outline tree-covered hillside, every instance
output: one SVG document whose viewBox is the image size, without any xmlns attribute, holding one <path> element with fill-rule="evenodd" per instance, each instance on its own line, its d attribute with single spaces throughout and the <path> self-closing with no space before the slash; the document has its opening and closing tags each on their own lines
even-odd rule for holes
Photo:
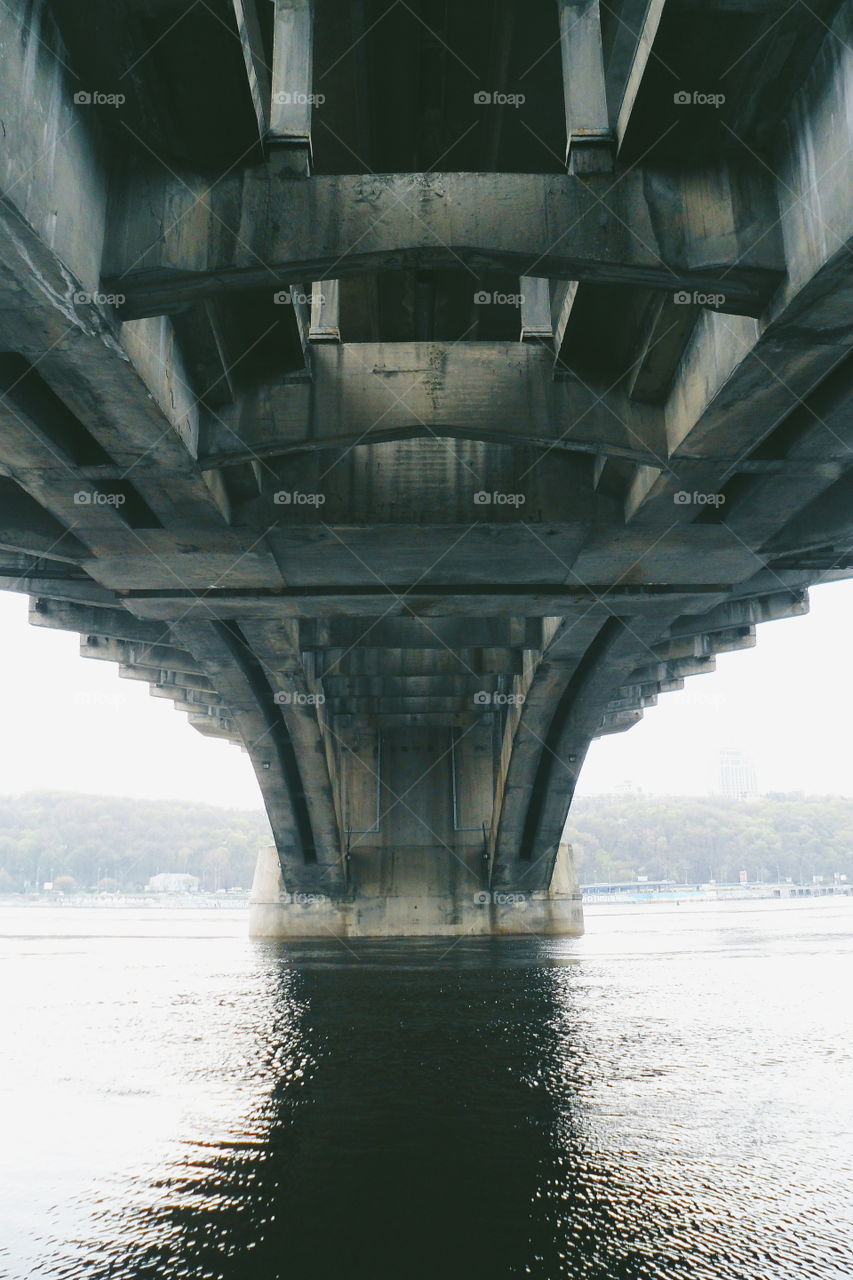
<svg viewBox="0 0 853 1280">
<path fill-rule="evenodd" d="M 853 883 L 853 799 L 797 795 L 772 795 L 747 801 L 698 797 L 613 796 L 578 799 L 572 809 L 566 835 L 573 844 L 582 883 L 629 880 L 643 874 L 650 879 L 671 879 L 683 882 L 735 882 L 744 870 L 752 881 L 792 877 L 796 881 L 810 881 L 815 874 L 831 881 L 834 875 L 846 874 Z"/>
<path fill-rule="evenodd" d="M 272 839 L 265 816 L 258 812 L 223 809 L 206 805 L 57 793 L 50 792 L 0 797 L 0 892 L 8 892 L 70 877 L 75 884 L 59 887 L 142 889 L 157 872 L 186 872 L 198 877 L 204 890 L 250 886 L 258 848 Z"/>
<path fill-rule="evenodd" d="M 577 800 L 566 832 L 574 847 L 580 878 L 585 883 L 636 879 L 638 875 L 691 882 L 736 881 L 744 869 L 751 880 L 785 878 L 808 881 L 816 874 L 830 880 L 837 874 L 853 878 L 853 800 L 834 797 L 774 796 L 742 802 L 711 798 L 660 797 L 618 795 Z M 50 879 L 65 889 L 117 888 L 126 891 L 142 889 L 157 872 L 186 872 L 198 877 L 204 890 L 250 886 L 258 847 L 271 842 L 269 827 L 262 812 L 221 809 L 213 806 L 54 793 L 33 793 L 0 799 L 0 893 L 30 889 Z"/>
</svg>

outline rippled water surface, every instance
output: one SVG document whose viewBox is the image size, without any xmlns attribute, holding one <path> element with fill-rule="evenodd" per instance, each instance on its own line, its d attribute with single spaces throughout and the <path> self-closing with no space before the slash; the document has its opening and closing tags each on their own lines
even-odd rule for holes
<svg viewBox="0 0 853 1280">
<path fill-rule="evenodd" d="M 591 908 L 585 938 L 566 941 L 320 944 L 294 948 L 249 943 L 242 911 L 0 908 L 3 1055 L 0 1070 L 0 1276 L 127 1280 L 138 1277 L 383 1280 L 588 1277 L 592 1280 L 689 1277 L 699 1280 L 826 1280 L 853 1276 L 853 899 L 781 903 Z"/>
</svg>

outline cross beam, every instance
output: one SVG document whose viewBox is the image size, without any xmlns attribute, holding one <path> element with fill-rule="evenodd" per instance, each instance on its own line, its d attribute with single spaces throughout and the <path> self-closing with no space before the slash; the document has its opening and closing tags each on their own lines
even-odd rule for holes
<svg viewBox="0 0 853 1280">
<path fill-rule="evenodd" d="M 281 170 L 274 154 L 269 163 L 216 181 L 190 174 L 175 178 L 160 171 L 134 176 L 115 196 L 104 260 L 105 287 L 124 296 L 124 320 L 177 312 L 192 302 L 234 291 L 277 289 L 301 282 L 407 268 L 469 269 L 476 292 L 476 272 L 493 266 L 532 276 L 644 285 L 672 294 L 685 290 L 712 301 L 717 310 L 758 316 L 780 280 L 784 261 L 780 236 L 774 230 L 778 217 L 774 183 L 762 170 L 734 171 L 726 166 L 680 175 L 635 169 L 612 176 L 444 173 L 317 177 L 298 183 Z"/>
</svg>

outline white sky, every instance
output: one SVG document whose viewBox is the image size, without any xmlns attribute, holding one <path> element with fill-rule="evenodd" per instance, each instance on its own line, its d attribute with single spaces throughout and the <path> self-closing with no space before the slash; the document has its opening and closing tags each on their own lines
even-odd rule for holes
<svg viewBox="0 0 853 1280">
<path fill-rule="evenodd" d="M 755 649 L 719 656 L 717 673 L 689 678 L 682 692 L 665 695 L 635 729 L 594 742 L 587 759 L 578 795 L 608 791 L 627 779 L 649 792 L 664 794 L 707 794 L 716 788 L 718 752 L 723 748 L 741 749 L 754 757 L 760 789 L 853 795 L 853 683 L 850 678 L 853 611 L 853 581 L 813 588 L 809 616 L 762 625 Z M 81 659 L 76 635 L 28 626 L 26 597 L 0 592 L 0 791 L 7 793 L 44 789 L 201 801 L 230 806 L 260 807 L 260 796 L 247 756 L 225 742 L 202 738 L 168 700 L 151 698 L 145 683 L 120 679 L 114 664 Z"/>
</svg>

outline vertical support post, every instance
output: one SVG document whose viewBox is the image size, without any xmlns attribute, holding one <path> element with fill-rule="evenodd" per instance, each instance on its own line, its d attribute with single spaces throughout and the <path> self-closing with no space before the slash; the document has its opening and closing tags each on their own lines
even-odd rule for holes
<svg viewBox="0 0 853 1280">
<path fill-rule="evenodd" d="M 340 305 L 339 281 L 334 278 L 312 283 L 312 298 L 309 340 L 313 342 L 341 342 L 339 313 Z"/>
<path fill-rule="evenodd" d="M 256 0 L 232 0 L 234 12 L 243 53 L 248 82 L 256 117 L 260 142 L 264 144 L 269 128 L 269 108 L 271 88 L 270 73 L 264 57 L 264 46 Z"/>
<path fill-rule="evenodd" d="M 551 316 L 550 295 L 550 280 L 543 278 L 521 276 L 520 280 L 521 306 L 521 333 L 520 338 L 522 342 L 543 342 L 552 341 L 554 334 Z"/>
<path fill-rule="evenodd" d="M 580 286 L 578 281 L 557 281 L 553 282 L 551 297 L 551 316 L 554 333 L 555 347 L 555 376 L 569 372 L 569 324 Z"/>
<path fill-rule="evenodd" d="M 287 162 L 285 167 L 296 176 L 309 177 L 311 164 L 311 122 L 313 102 L 313 0 L 275 0 L 272 87 L 269 138 L 269 144 L 281 149 Z"/>
<path fill-rule="evenodd" d="M 608 113 L 602 44 L 599 0 L 557 0 L 560 30 L 567 137 L 567 166 L 572 173 L 610 172 L 613 167 L 613 140 Z"/>
</svg>

